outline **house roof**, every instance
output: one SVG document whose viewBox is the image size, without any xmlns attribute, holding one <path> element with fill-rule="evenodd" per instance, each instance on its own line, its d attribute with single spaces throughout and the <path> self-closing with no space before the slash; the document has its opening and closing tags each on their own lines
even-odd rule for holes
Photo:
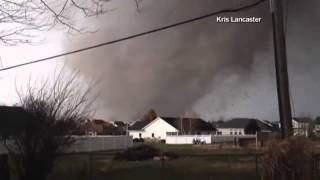
<svg viewBox="0 0 320 180">
<path fill-rule="evenodd" d="M 312 121 L 312 119 L 307 117 L 293 117 L 292 119 L 298 122 L 303 123 L 311 123 Z"/>
<path fill-rule="evenodd" d="M 236 128 L 243 129 L 247 127 L 250 123 L 256 123 L 260 130 L 265 131 L 270 131 L 274 130 L 274 126 L 268 124 L 268 123 L 260 121 L 260 120 L 249 118 L 235 118 L 221 124 L 220 123 L 218 128 Z"/>
<path fill-rule="evenodd" d="M 143 128 L 149 124 L 149 123 L 153 121 L 137 121 L 135 122 L 127 129 L 132 130 L 142 130 L 142 128 Z"/>
<path fill-rule="evenodd" d="M 199 118 L 183 118 L 181 121 L 181 118 L 173 117 L 159 117 L 169 124 L 180 131 L 191 131 L 189 130 L 196 131 L 212 131 L 216 129 L 209 123 Z M 137 121 L 129 127 L 129 130 L 141 130 L 153 121 Z"/>
<path fill-rule="evenodd" d="M 318 117 L 317 117 L 314 122 L 314 123 L 318 125 L 319 123 L 320 125 L 320 118 Z"/>
<path fill-rule="evenodd" d="M 91 121 L 93 122 L 93 123 L 101 125 L 104 124 L 108 123 L 107 122 L 103 120 L 99 119 L 95 119 Z"/>
<path fill-rule="evenodd" d="M 160 117 L 169 124 L 174 127 L 180 131 L 212 131 L 216 129 L 209 123 L 199 118 L 186 118 L 168 117 Z"/>
<path fill-rule="evenodd" d="M 279 129 L 278 125 L 270 122 L 260 121 L 261 120 L 256 120 L 257 123 L 261 131 L 274 131 Z"/>
<path fill-rule="evenodd" d="M 236 119 L 232 119 L 221 124 L 220 123 L 218 128 L 246 128 L 247 126 L 250 122 L 255 120 L 256 119 L 242 118 L 234 118 Z"/>
<path fill-rule="evenodd" d="M 126 124 L 124 122 L 120 121 L 114 121 L 113 123 L 117 126 L 126 126 Z"/>
</svg>

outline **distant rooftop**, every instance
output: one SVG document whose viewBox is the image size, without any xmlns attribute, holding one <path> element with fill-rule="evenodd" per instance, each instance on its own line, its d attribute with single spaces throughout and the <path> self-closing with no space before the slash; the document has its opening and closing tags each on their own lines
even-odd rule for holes
<svg viewBox="0 0 320 180">
<path fill-rule="evenodd" d="M 312 119 L 308 117 L 293 117 L 292 119 L 298 122 L 303 123 L 308 123 L 312 122 Z"/>
<path fill-rule="evenodd" d="M 236 118 L 232 119 L 223 123 L 219 124 L 218 128 L 238 128 L 240 129 L 245 128 L 251 123 L 256 123 L 261 130 L 274 130 L 275 128 L 275 126 L 272 126 L 272 125 L 265 122 L 261 121 L 257 119 L 249 118 Z"/>
</svg>

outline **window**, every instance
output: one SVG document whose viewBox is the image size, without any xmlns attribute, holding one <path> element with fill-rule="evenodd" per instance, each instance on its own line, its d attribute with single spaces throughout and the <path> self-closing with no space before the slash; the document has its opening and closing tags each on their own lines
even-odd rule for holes
<svg viewBox="0 0 320 180">
<path fill-rule="evenodd" d="M 242 132 L 239 132 L 239 135 L 242 135 Z"/>
<path fill-rule="evenodd" d="M 237 135 L 237 132 L 235 132 L 235 135 Z"/>
<path fill-rule="evenodd" d="M 233 135 L 233 132 L 230 132 L 230 135 Z"/>
<path fill-rule="evenodd" d="M 154 133 L 152 133 L 152 138 L 154 138 Z"/>
<path fill-rule="evenodd" d="M 142 136 L 140 132 L 139 134 L 139 138 L 143 137 Z"/>
<path fill-rule="evenodd" d="M 170 135 L 168 136 L 173 135 L 178 135 L 178 133 L 176 132 L 166 132 L 166 135 Z"/>
</svg>

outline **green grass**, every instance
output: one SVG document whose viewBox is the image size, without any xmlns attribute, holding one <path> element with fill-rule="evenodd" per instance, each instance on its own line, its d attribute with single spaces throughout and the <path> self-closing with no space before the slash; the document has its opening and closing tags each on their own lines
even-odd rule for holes
<svg viewBox="0 0 320 180">
<path fill-rule="evenodd" d="M 196 147 L 189 145 L 176 145 L 154 144 L 152 145 L 164 151 L 169 151 L 178 153 L 181 157 L 179 159 L 162 162 L 150 160 L 146 161 L 126 162 L 128 161 L 114 161 L 113 158 L 114 152 L 105 152 L 70 155 L 66 155 L 60 158 L 56 163 L 55 169 L 50 175 L 49 180 L 59 180 L 63 179 L 74 180 L 128 180 L 126 179 L 135 180 L 174 180 L 181 179 L 186 180 L 199 179 L 214 180 L 212 179 L 225 180 L 232 180 L 230 179 L 244 180 L 257 179 L 257 178 L 254 154 L 246 150 L 232 149 L 222 150 L 208 149 Z"/>
<path fill-rule="evenodd" d="M 92 179 L 96 180 L 105 179 L 124 180 L 128 179 L 137 180 L 145 180 L 149 179 L 158 180 L 166 179 L 170 180 L 183 179 L 188 180 L 201 178 L 210 179 L 219 179 L 223 180 L 234 179 L 255 179 L 255 164 L 249 161 L 245 162 L 236 162 L 232 159 L 225 161 L 225 159 L 206 157 L 187 157 L 162 163 L 157 161 L 125 162 L 124 161 L 116 162 L 109 158 L 91 158 L 91 167 L 89 157 L 78 157 L 74 156 L 63 159 L 61 164 L 55 169 L 50 178 L 52 180 L 64 179 L 73 180 Z"/>
<path fill-rule="evenodd" d="M 178 153 L 178 154 L 191 156 L 196 155 L 224 155 L 222 154 L 230 155 L 234 154 L 237 155 L 242 154 L 247 154 L 251 155 L 260 152 L 256 152 L 256 150 L 252 149 L 247 149 L 241 148 L 243 149 L 235 148 L 231 148 L 233 147 L 220 149 L 212 148 L 207 148 L 211 146 L 204 145 L 206 146 L 184 145 L 172 145 L 156 143 L 150 143 L 150 144 L 159 149 L 163 151 L 169 151 Z"/>
</svg>

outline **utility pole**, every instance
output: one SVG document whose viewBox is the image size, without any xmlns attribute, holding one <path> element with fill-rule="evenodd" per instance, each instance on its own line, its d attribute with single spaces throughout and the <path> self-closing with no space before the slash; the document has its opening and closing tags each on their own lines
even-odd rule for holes
<svg viewBox="0 0 320 180">
<path fill-rule="evenodd" d="M 286 43 L 284 27 L 283 4 L 283 0 L 270 0 L 270 7 L 272 15 L 273 31 L 274 52 L 275 58 L 275 64 L 277 84 L 278 103 L 279 107 L 279 111 L 281 127 L 282 139 L 293 135 L 292 127 L 292 121 L 291 108 L 289 90 L 289 85 L 287 65 L 286 47 Z"/>
</svg>

